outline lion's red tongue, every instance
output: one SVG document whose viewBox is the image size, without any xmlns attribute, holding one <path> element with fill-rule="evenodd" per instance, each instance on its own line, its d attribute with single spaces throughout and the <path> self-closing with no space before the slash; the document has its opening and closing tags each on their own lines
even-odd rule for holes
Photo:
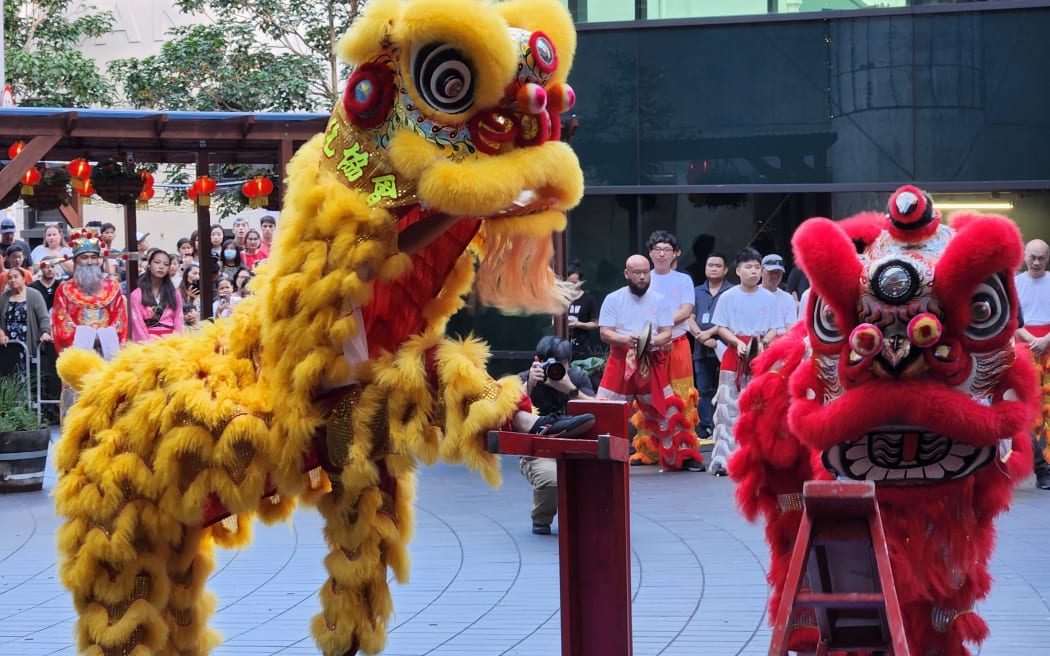
<svg viewBox="0 0 1050 656">
<path fill-rule="evenodd" d="M 919 433 L 913 432 L 907 432 L 902 434 L 902 454 L 901 458 L 902 462 L 914 462 L 917 456 L 920 437 Z"/>
</svg>

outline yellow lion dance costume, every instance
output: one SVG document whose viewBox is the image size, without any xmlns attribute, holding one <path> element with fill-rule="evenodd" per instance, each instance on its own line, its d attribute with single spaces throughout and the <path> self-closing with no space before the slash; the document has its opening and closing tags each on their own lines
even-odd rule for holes
<svg viewBox="0 0 1050 656">
<path fill-rule="evenodd" d="M 574 153 L 559 138 L 559 113 L 571 107 L 574 94 L 565 83 L 576 43 L 571 18 L 556 0 L 514 0 L 494 5 L 480 0 L 373 0 L 338 47 L 354 71 L 325 131 L 300 149 L 291 163 L 281 229 L 270 260 L 260 268 L 252 295 L 229 317 L 192 334 L 129 347 L 109 364 L 91 352 L 68 349 L 60 360 L 60 373 L 81 395 L 67 416 L 57 450 L 60 574 L 75 599 L 79 651 L 96 656 L 203 655 L 221 641 L 205 624 L 216 603 L 203 586 L 214 564 L 213 544 L 231 548 L 249 542 L 252 517 L 271 523 L 288 518 L 299 499 L 316 505 L 326 520 L 328 582 L 321 589 L 322 611 L 312 621 L 313 634 L 324 655 L 375 653 L 383 649 L 392 602 L 386 579 L 388 565 L 402 583 L 407 578 L 415 463 L 463 462 L 496 485 L 499 463 L 484 448 L 484 433 L 505 424 L 522 404 L 518 379 L 494 380 L 486 374 L 487 347 L 477 340 L 451 341 L 441 333 L 475 282 L 481 302 L 511 310 L 563 311 L 568 291 L 550 270 L 551 233 L 565 227 L 565 212 L 582 197 L 582 174 Z"/>
</svg>

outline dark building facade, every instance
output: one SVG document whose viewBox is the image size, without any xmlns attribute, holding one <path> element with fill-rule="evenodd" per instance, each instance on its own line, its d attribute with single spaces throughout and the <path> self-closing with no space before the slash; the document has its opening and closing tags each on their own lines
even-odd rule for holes
<svg viewBox="0 0 1050 656">
<path fill-rule="evenodd" d="M 878 3 L 897 7 L 820 11 L 833 3 L 786 3 L 801 12 L 652 20 L 654 1 L 619 2 L 642 20 L 578 23 L 578 47 L 571 80 L 579 101 L 573 112 L 579 124 L 572 141 L 585 172 L 587 197 L 571 215 L 565 241 L 566 260 L 582 262 L 589 290 L 599 299 L 622 284 L 625 257 L 644 250 L 644 241 L 655 228 L 673 231 L 684 245 L 679 270 L 703 273 L 699 258 L 712 247 L 730 258 L 747 244 L 790 257 L 790 235 L 801 221 L 812 216 L 843 217 L 864 209 L 880 209 L 892 188 L 913 181 L 932 193 L 936 202 L 1001 212 L 1018 222 L 1026 239 L 1050 235 L 1050 2 Z M 499 359 L 517 360 L 551 327 L 550 317 L 508 317 L 484 310 L 461 317 L 453 326 L 469 326 L 490 341 Z M 660 3 L 661 13 L 702 2 Z M 578 20 L 589 7 L 569 0 Z"/>
</svg>

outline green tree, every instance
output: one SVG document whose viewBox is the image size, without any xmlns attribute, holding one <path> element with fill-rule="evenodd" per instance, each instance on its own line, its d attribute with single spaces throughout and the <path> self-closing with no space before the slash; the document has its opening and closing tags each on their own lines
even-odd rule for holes
<svg viewBox="0 0 1050 656">
<path fill-rule="evenodd" d="M 333 51 L 336 42 L 364 6 L 365 0 L 175 0 L 176 7 L 187 13 L 204 16 L 208 23 L 170 29 L 169 38 L 157 56 L 111 62 L 109 72 L 122 83 L 127 101 L 136 107 L 225 111 L 327 111 L 341 93 L 341 67 Z"/>
<path fill-rule="evenodd" d="M 97 11 L 96 6 L 70 0 L 3 0 L 6 82 L 11 85 L 17 104 L 25 106 L 78 107 L 109 105 L 113 98 L 110 87 L 93 60 L 84 56 L 77 48 L 84 39 L 98 37 L 111 32 L 114 20 L 110 11 Z"/>
<path fill-rule="evenodd" d="M 257 44 L 255 30 L 242 23 L 222 21 L 218 23 L 176 27 L 168 31 L 169 39 L 163 45 L 159 54 L 140 59 L 132 58 L 112 61 L 108 68 L 111 75 L 121 83 L 127 103 L 139 108 L 209 111 L 310 111 L 316 109 L 317 103 L 310 94 L 307 78 L 317 75 L 315 63 L 289 53 L 277 54 Z"/>
</svg>

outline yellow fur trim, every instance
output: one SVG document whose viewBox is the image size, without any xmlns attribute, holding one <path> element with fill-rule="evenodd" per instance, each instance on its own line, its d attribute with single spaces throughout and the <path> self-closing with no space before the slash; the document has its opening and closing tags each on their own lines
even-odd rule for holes
<svg viewBox="0 0 1050 656">
<path fill-rule="evenodd" d="M 554 42 L 559 61 L 558 67 L 551 79 L 555 82 L 563 82 L 568 78 L 576 48 L 576 35 L 571 16 L 564 5 L 556 0 L 507 0 L 497 4 L 496 9 L 507 21 L 511 25 L 531 32 L 541 30 Z"/>
<path fill-rule="evenodd" d="M 353 29 L 346 33 L 337 43 L 336 52 L 340 58 L 353 66 L 365 62 L 383 48 L 383 43 L 389 36 L 391 24 L 400 15 L 402 0 L 370 0 L 360 15 L 354 20 Z"/>
<path fill-rule="evenodd" d="M 548 142 L 540 146 L 515 150 L 497 157 L 480 155 L 474 160 L 455 162 L 445 159 L 437 161 L 421 173 L 417 193 L 430 206 L 452 215 L 487 217 L 494 215 L 511 206 L 524 190 L 546 191 L 559 199 L 555 209 L 566 210 L 575 206 L 582 197 L 584 182 L 575 153 L 563 142 Z M 529 217 L 509 220 L 528 221 Z"/>
</svg>

